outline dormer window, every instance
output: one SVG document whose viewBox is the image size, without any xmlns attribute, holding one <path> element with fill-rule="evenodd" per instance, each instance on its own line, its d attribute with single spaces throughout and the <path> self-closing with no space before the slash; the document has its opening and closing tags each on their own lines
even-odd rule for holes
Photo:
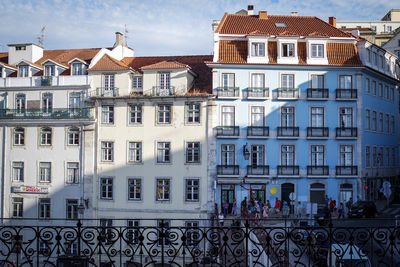
<svg viewBox="0 0 400 267">
<path fill-rule="evenodd" d="M 84 75 L 84 68 L 82 63 L 73 63 L 72 66 L 72 75 Z"/>
<path fill-rule="evenodd" d="M 16 51 L 21 51 L 26 50 L 26 46 L 16 46 Z"/>
<path fill-rule="evenodd" d="M 142 89 L 142 76 L 134 76 L 133 79 L 132 83 L 132 87 L 135 89 Z"/>
<path fill-rule="evenodd" d="M 263 43 L 252 43 L 251 48 L 251 52 L 252 54 L 250 55 L 254 56 L 263 57 L 265 56 L 265 44 Z"/>
<path fill-rule="evenodd" d="M 18 76 L 21 77 L 29 77 L 29 66 L 27 65 L 20 65 L 18 68 Z"/>
<path fill-rule="evenodd" d="M 282 46 L 282 57 L 293 57 L 295 56 L 294 51 L 294 47 L 296 46 L 292 43 L 283 43 Z"/>
<path fill-rule="evenodd" d="M 45 65 L 44 72 L 44 76 L 55 76 L 55 65 Z"/>
<path fill-rule="evenodd" d="M 312 44 L 311 47 L 311 57 L 316 58 L 320 58 L 324 57 L 324 45 L 322 44 Z"/>
</svg>

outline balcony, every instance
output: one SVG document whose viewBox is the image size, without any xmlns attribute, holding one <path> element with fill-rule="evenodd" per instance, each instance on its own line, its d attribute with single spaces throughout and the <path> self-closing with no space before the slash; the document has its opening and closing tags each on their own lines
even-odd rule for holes
<svg viewBox="0 0 400 267">
<path fill-rule="evenodd" d="M 115 87 L 99 87 L 95 89 L 97 90 L 93 90 L 89 92 L 89 97 L 115 97 L 119 96 L 119 89 Z"/>
<path fill-rule="evenodd" d="M 268 138 L 269 136 L 269 127 L 267 126 L 248 126 L 247 129 L 247 137 L 250 138 Z"/>
<path fill-rule="evenodd" d="M 41 79 L 41 86 L 51 86 L 52 84 L 52 78 L 54 77 L 50 76 L 42 76 Z"/>
<path fill-rule="evenodd" d="M 357 89 L 336 89 L 336 100 L 357 100 Z"/>
<path fill-rule="evenodd" d="M 358 170 L 357 166 L 336 166 L 336 176 L 356 176 L 358 174 Z"/>
<path fill-rule="evenodd" d="M 277 134 L 278 138 L 285 138 L 289 139 L 294 138 L 298 138 L 299 136 L 299 127 L 278 127 L 278 131 Z"/>
<path fill-rule="evenodd" d="M 319 138 L 325 139 L 329 137 L 329 128 L 327 127 L 307 127 L 307 138 L 314 139 L 321 139 Z"/>
<path fill-rule="evenodd" d="M 247 90 L 247 99 L 267 99 L 269 96 L 269 88 L 259 87 L 249 87 Z"/>
<path fill-rule="evenodd" d="M 240 131 L 239 126 L 220 126 L 216 127 L 216 136 L 220 138 L 238 138 L 240 133 Z"/>
<path fill-rule="evenodd" d="M 23 77 L 14 77 L 0 78 L 0 87 L 31 87 L 52 86 L 89 86 L 92 78 L 87 75 L 79 75 L 75 76 L 67 75 L 65 76 L 45 76 Z"/>
<path fill-rule="evenodd" d="M 14 119 L 90 119 L 90 110 L 85 108 L 53 108 L 51 109 L 0 109 L 0 119 L 5 119 L 9 120 Z"/>
<path fill-rule="evenodd" d="M 314 176 L 314 175 L 321 176 L 328 176 L 329 174 L 329 166 L 309 166 L 311 165 L 307 166 L 307 175 Z"/>
<path fill-rule="evenodd" d="M 312 100 L 328 100 L 329 96 L 329 89 L 323 88 L 308 88 L 307 91 L 307 99 Z"/>
<path fill-rule="evenodd" d="M 175 87 L 173 86 L 168 87 L 160 86 L 153 86 L 152 89 L 152 96 L 171 96 L 175 94 Z"/>
<path fill-rule="evenodd" d="M 355 127 L 337 127 L 336 130 L 336 138 L 341 139 L 353 139 L 357 138 L 357 128 Z"/>
<path fill-rule="evenodd" d="M 269 165 L 248 165 L 247 168 L 247 176 L 268 176 L 269 174 Z"/>
<path fill-rule="evenodd" d="M 277 97 L 278 99 L 291 100 L 295 100 L 299 99 L 299 88 L 278 88 L 277 91 Z"/>
<path fill-rule="evenodd" d="M 239 87 L 218 87 L 217 90 L 217 97 L 220 98 L 239 98 Z"/>
<path fill-rule="evenodd" d="M 217 175 L 228 176 L 238 176 L 239 174 L 239 165 L 217 165 Z"/>
<path fill-rule="evenodd" d="M 297 165 L 278 165 L 277 175 L 288 176 L 298 176 L 299 174 L 299 166 Z"/>
</svg>

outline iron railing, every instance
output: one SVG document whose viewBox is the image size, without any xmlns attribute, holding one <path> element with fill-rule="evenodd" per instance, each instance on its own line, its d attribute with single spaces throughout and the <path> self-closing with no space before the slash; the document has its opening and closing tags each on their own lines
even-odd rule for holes
<svg viewBox="0 0 400 267">
<path fill-rule="evenodd" d="M 268 98 L 269 96 L 269 88 L 267 87 L 249 87 L 247 90 L 247 98 Z"/>
<path fill-rule="evenodd" d="M 220 126 L 216 127 L 216 136 L 219 137 L 239 137 L 240 129 L 239 131 L 239 126 Z"/>
<path fill-rule="evenodd" d="M 52 81 L 53 77 L 51 76 L 42 76 L 41 79 L 41 86 L 50 86 L 52 85 Z"/>
<path fill-rule="evenodd" d="M 329 166 L 318 166 L 311 165 L 307 166 L 307 175 L 321 175 L 325 176 L 329 175 Z"/>
<path fill-rule="evenodd" d="M 336 166 L 336 175 L 339 176 L 345 176 L 350 175 L 354 176 L 358 174 L 358 167 L 356 166 Z"/>
<path fill-rule="evenodd" d="M 248 165 L 247 168 L 247 175 L 254 176 L 264 176 L 269 175 L 269 165 Z"/>
<path fill-rule="evenodd" d="M 278 88 L 277 91 L 277 95 L 278 99 L 298 99 L 299 97 L 299 88 Z"/>
<path fill-rule="evenodd" d="M 89 97 L 118 97 L 119 95 L 119 89 L 116 87 L 99 87 L 89 92 Z"/>
<path fill-rule="evenodd" d="M 184 220 L 140 220 L 141 226 L 126 227 L 126 220 L 111 220 L 114 226 L 101 227 L 98 220 L 80 220 L 73 224 L 65 225 L 60 222 L 51 226 L 33 221 L 23 227 L 22 222 L 6 221 L 0 228 L 0 248 L 1 266 L 21 267 L 26 266 L 89 266 L 93 267 L 108 266 L 256 266 L 270 267 L 275 266 L 326 266 L 330 267 L 343 266 L 400 266 L 400 229 L 395 223 L 395 219 L 367 220 L 362 223 L 345 220 L 323 220 L 318 223 L 305 219 L 268 219 L 267 221 L 239 218 L 232 221 L 225 219 L 223 226 L 218 225 L 216 219 L 208 220 L 193 219 L 190 227 Z M 71 265 L 72 260 L 83 265 Z M 193 222 L 198 222 L 195 227 Z"/>
<path fill-rule="evenodd" d="M 267 126 L 248 126 L 247 129 L 247 137 L 255 137 L 259 138 L 268 137 L 269 135 L 269 127 Z"/>
<path fill-rule="evenodd" d="M 336 89 L 336 99 L 352 100 L 356 100 L 357 98 L 357 89 Z"/>
<path fill-rule="evenodd" d="M 329 128 L 327 127 L 307 127 L 307 137 L 312 137 L 316 138 L 320 137 L 327 138 L 329 137 Z"/>
<path fill-rule="evenodd" d="M 52 108 L 50 109 L 0 109 L 0 119 L 86 119 L 90 118 L 90 110 L 86 108 Z"/>
<path fill-rule="evenodd" d="M 152 89 L 152 95 L 155 96 L 171 96 L 175 94 L 175 87 L 173 86 L 166 87 L 164 86 L 153 86 Z"/>
<path fill-rule="evenodd" d="M 297 165 L 278 165 L 278 167 L 277 171 L 278 175 L 299 175 L 299 166 Z"/>
<path fill-rule="evenodd" d="M 239 175 L 239 165 L 217 165 L 217 175 Z"/>
<path fill-rule="evenodd" d="M 278 131 L 277 136 L 280 137 L 299 137 L 299 127 L 278 127 Z"/>
<path fill-rule="evenodd" d="M 307 98 L 310 99 L 326 99 L 326 101 L 329 97 L 329 89 L 323 88 L 308 88 L 307 91 Z"/>
<path fill-rule="evenodd" d="M 357 127 L 337 127 L 336 130 L 336 137 L 343 138 L 356 138 L 357 136 Z"/>
<path fill-rule="evenodd" d="M 228 97 L 229 98 L 235 98 L 239 97 L 239 87 L 218 87 L 217 90 L 217 97 L 220 98 Z"/>
</svg>

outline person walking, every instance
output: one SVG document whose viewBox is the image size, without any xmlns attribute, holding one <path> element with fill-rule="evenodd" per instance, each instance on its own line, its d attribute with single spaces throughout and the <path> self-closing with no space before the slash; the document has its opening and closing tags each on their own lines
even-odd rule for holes
<svg viewBox="0 0 400 267">
<path fill-rule="evenodd" d="M 344 210 L 344 205 L 342 202 L 339 204 L 338 213 L 338 219 L 339 219 L 343 218 L 344 220 L 344 213 L 345 215 Z"/>
<path fill-rule="evenodd" d="M 232 205 L 232 215 L 237 215 L 237 202 L 235 198 Z"/>
<path fill-rule="evenodd" d="M 348 215 L 353 204 L 353 199 L 351 196 L 350 199 L 346 202 L 347 214 Z"/>
<path fill-rule="evenodd" d="M 260 205 L 258 201 L 256 201 L 255 204 L 255 211 L 256 209 L 255 213 L 255 217 L 256 219 L 260 219 L 260 214 L 261 210 Z"/>
<path fill-rule="evenodd" d="M 241 203 L 241 214 L 243 217 L 247 217 L 248 210 L 247 203 L 247 197 L 245 197 L 243 201 Z"/>
<path fill-rule="evenodd" d="M 263 216 L 264 220 L 268 218 L 269 212 L 269 208 L 267 204 L 268 203 L 264 203 L 263 210 Z"/>
<path fill-rule="evenodd" d="M 281 201 L 276 197 L 274 209 L 278 217 L 279 214 L 280 216 L 281 206 Z"/>
<path fill-rule="evenodd" d="M 218 217 L 219 222 L 221 227 L 224 226 L 224 215 L 222 211 Z"/>
</svg>

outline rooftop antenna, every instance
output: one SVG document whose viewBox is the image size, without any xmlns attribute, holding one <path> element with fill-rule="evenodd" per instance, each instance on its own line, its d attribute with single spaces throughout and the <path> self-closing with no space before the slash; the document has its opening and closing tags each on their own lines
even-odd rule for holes
<svg viewBox="0 0 400 267">
<path fill-rule="evenodd" d="M 44 41 L 45 35 L 46 26 L 44 25 L 41 29 L 39 37 L 37 38 L 38 40 L 39 45 L 43 46 L 44 45 Z"/>
<path fill-rule="evenodd" d="M 124 26 L 124 34 L 125 42 L 125 46 L 129 46 L 127 44 L 128 35 L 128 31 L 126 23 Z"/>
</svg>

